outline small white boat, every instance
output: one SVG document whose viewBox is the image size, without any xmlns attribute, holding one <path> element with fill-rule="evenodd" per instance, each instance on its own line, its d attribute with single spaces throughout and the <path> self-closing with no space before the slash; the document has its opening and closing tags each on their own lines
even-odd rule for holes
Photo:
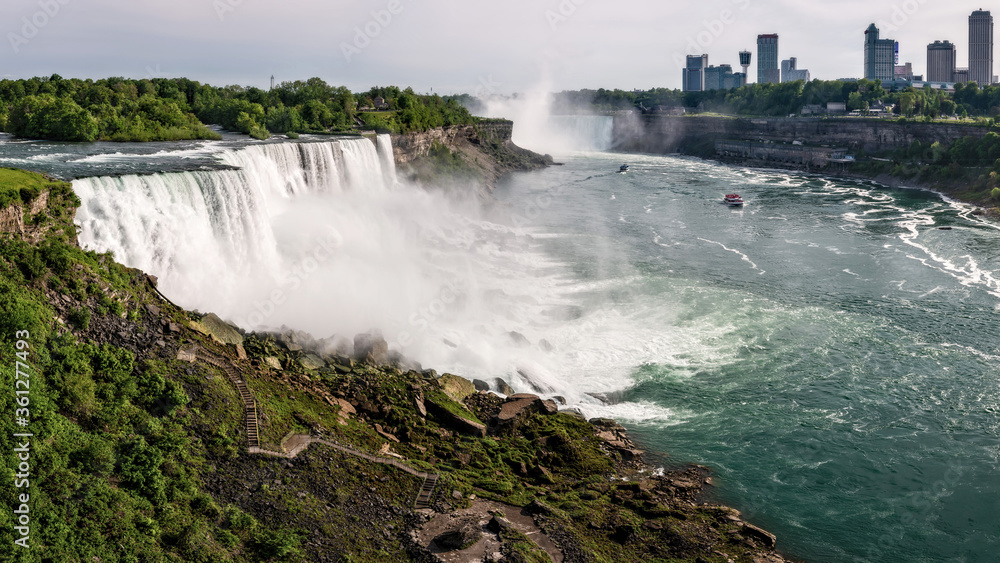
<svg viewBox="0 0 1000 563">
<path fill-rule="evenodd" d="M 744 202 L 743 198 L 738 194 L 732 193 L 734 194 L 726 194 L 724 197 L 724 203 L 730 206 L 743 206 Z"/>
</svg>

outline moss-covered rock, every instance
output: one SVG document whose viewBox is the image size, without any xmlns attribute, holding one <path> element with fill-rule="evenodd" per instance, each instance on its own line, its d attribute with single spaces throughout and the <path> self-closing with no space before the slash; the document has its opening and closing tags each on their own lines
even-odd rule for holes
<svg viewBox="0 0 1000 563">
<path fill-rule="evenodd" d="M 441 376 L 438 381 L 443 391 L 454 401 L 460 402 L 469 396 L 477 392 L 474 384 L 469 380 L 462 377 L 446 373 Z"/>
</svg>

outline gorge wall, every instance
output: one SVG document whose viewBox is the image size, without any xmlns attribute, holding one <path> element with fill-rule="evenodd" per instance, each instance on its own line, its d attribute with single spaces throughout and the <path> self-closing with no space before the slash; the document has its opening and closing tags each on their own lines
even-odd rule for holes
<svg viewBox="0 0 1000 563">
<path fill-rule="evenodd" d="M 512 171 L 537 169 L 552 163 L 551 157 L 541 155 L 515 145 L 512 140 L 513 121 L 498 119 L 489 119 L 473 125 L 459 125 L 437 128 L 423 132 L 395 135 L 391 137 L 394 159 L 402 174 L 413 174 L 422 168 L 427 168 L 435 146 L 443 146 L 458 154 L 489 191 L 503 175 Z"/>
<path fill-rule="evenodd" d="M 807 144 L 840 146 L 855 151 L 862 149 L 871 153 L 909 147 L 913 141 L 950 143 L 965 136 L 983 137 L 990 130 L 986 128 L 957 124 L 904 122 L 888 119 L 882 120 L 846 118 L 744 118 L 713 116 L 682 116 L 638 115 L 615 115 L 613 132 L 615 149 L 622 151 L 660 154 L 678 152 L 691 152 L 699 147 L 711 147 L 717 139 L 725 139 L 787 143 L 798 141 Z"/>
</svg>

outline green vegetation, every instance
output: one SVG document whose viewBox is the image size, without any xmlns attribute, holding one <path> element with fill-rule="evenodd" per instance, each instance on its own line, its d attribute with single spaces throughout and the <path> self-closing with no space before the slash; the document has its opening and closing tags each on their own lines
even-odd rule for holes
<svg viewBox="0 0 1000 563">
<path fill-rule="evenodd" d="M 0 209 L 18 201 L 24 204 L 29 204 L 40 194 L 42 190 L 51 184 L 44 177 L 25 171 L 0 167 Z"/>
<path fill-rule="evenodd" d="M 114 309 L 138 311 L 144 302 L 152 302 L 141 273 L 116 264 L 109 257 L 77 248 L 71 217 L 79 203 L 67 184 L 22 171 L 0 170 L 0 190 L 6 205 L 16 205 L 10 194 L 39 196 L 44 189 L 48 204 L 30 219 L 38 243 L 0 234 L 0 349 L 5 360 L 0 367 L 0 385 L 13 391 L 16 378 L 15 357 L 31 367 L 20 369 L 30 387 L 30 487 L 15 489 L 18 458 L 8 454 L 0 458 L 0 494 L 12 500 L 16 494 L 30 494 L 31 550 L 15 547 L 14 516 L 9 510 L 0 516 L 4 561 L 131 561 L 188 562 L 298 560 L 298 535 L 282 528 L 264 530 L 249 514 L 235 519 L 232 506 L 226 512 L 201 490 L 205 459 L 217 445 L 198 436 L 199 427 L 230 434 L 238 428 L 240 411 L 231 412 L 233 421 L 212 420 L 220 409 L 195 410 L 184 386 L 196 385 L 198 397 L 204 396 L 205 375 L 186 371 L 178 362 L 138 358 L 145 352 L 98 340 L 116 316 Z M 15 426 L 12 415 L 1 421 L 0 449 L 9 453 L 17 446 L 13 434 L 27 429 Z M 10 392 L 0 394 L 0 409 L 14 414 L 15 396 Z M 225 399 L 234 402 L 238 399 L 234 388 L 222 385 Z M 130 332 L 147 333 L 153 325 L 131 325 Z"/>
<path fill-rule="evenodd" d="M 874 177 L 885 175 L 907 180 L 916 180 L 922 183 L 951 193 L 963 200 L 993 207 L 1000 193 L 996 189 L 1000 183 L 1000 135 L 991 131 L 980 137 L 966 136 L 946 146 L 939 142 L 925 143 L 914 141 L 908 148 L 874 156 L 882 160 L 863 159 L 864 155 L 851 168 L 852 173 Z"/>
<path fill-rule="evenodd" d="M 933 119 L 951 116 L 988 118 L 994 120 L 1000 117 L 1000 86 L 989 86 L 982 88 L 973 83 L 956 85 L 955 93 L 950 94 L 928 87 L 920 89 L 910 87 L 900 91 L 887 91 L 880 81 L 861 80 L 855 81 L 800 81 L 778 84 L 750 84 L 737 89 L 690 92 L 660 88 L 639 92 L 601 89 L 562 92 L 556 95 L 554 106 L 568 110 L 611 111 L 639 108 L 653 109 L 658 106 L 675 107 L 734 115 L 757 116 L 784 116 L 800 113 L 807 104 L 824 106 L 829 102 L 844 102 L 849 111 L 857 110 L 864 113 L 878 102 L 894 106 L 893 113 L 901 117 Z"/>
<path fill-rule="evenodd" d="M 27 138 L 69 141 L 153 141 L 221 138 L 203 124 L 210 123 L 264 140 L 272 133 L 290 134 L 347 132 L 358 125 L 384 132 L 403 133 L 448 125 L 473 123 L 475 119 L 454 100 L 445 100 L 438 96 L 418 95 L 408 88 L 378 87 L 362 94 L 352 94 L 347 88 L 330 86 L 319 78 L 283 83 L 268 91 L 253 87 L 230 86 L 216 87 L 185 79 L 133 79 L 113 78 L 98 80 L 65 79 L 56 74 L 51 77 L 0 81 L 0 129 Z M 357 108 L 373 108 L 376 97 L 384 99 L 384 111 L 361 111 Z"/>
<path fill-rule="evenodd" d="M 186 97 L 173 81 L 128 80 L 121 78 L 97 80 L 64 79 L 57 74 L 47 78 L 0 81 L 0 126 L 5 131 L 27 138 L 70 141 L 148 141 L 219 138 L 196 118 Z"/>
</svg>

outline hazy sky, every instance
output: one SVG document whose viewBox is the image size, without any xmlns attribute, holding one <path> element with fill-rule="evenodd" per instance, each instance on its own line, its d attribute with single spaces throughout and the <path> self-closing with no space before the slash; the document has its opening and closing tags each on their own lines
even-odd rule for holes
<svg viewBox="0 0 1000 563">
<path fill-rule="evenodd" d="M 0 11 L 4 44 L 0 46 L 0 76 L 18 78 L 57 73 L 67 77 L 187 77 L 208 83 L 267 86 L 272 73 L 278 82 L 316 76 L 356 91 L 375 85 L 412 85 L 417 91 L 510 93 L 543 86 L 550 89 L 681 87 L 679 63 L 688 52 L 709 53 L 709 63 L 738 65 L 737 51 L 746 48 L 755 53 L 749 79 L 756 80 L 756 34 L 779 33 L 779 58 L 798 57 L 799 68 L 809 69 L 815 79 L 861 76 L 863 31 L 872 21 L 881 27 L 882 35 L 899 41 L 901 62 L 912 61 L 916 73 L 925 73 L 927 43 L 944 38 L 958 45 L 958 66 L 968 66 L 968 14 L 989 4 L 964 0 L 844 0 L 819 2 L 798 0 L 706 0 L 695 2 L 640 0 L 376 0 L 361 2 L 296 0 L 3 0 Z"/>
</svg>

